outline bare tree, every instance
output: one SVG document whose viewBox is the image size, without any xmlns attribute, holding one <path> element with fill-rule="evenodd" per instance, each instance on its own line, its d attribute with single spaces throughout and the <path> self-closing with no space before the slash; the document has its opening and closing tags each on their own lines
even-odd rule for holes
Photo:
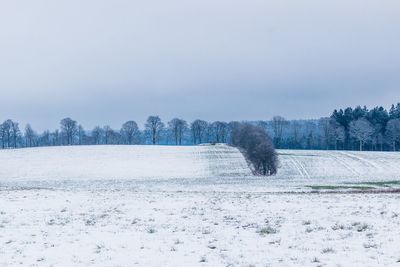
<svg viewBox="0 0 400 267">
<path fill-rule="evenodd" d="M 278 163 L 278 159 L 277 154 L 274 147 L 271 139 L 263 128 L 246 123 L 238 123 L 234 128 L 232 132 L 232 144 L 240 148 L 244 152 L 246 157 L 252 164 L 254 168 L 256 173 L 264 175 L 273 175 L 277 173 Z"/>
<path fill-rule="evenodd" d="M 102 140 L 104 135 L 104 131 L 101 127 L 97 126 L 92 130 L 92 131 L 91 135 L 93 139 L 93 143 L 97 145 L 102 143 Z"/>
<path fill-rule="evenodd" d="M 140 132 L 136 122 L 134 121 L 126 121 L 122 126 L 120 131 L 125 143 L 130 145 L 138 142 Z"/>
<path fill-rule="evenodd" d="M 51 143 L 54 147 L 55 146 L 61 145 L 60 134 L 59 130 L 55 130 L 51 135 Z"/>
<path fill-rule="evenodd" d="M 373 150 L 377 150 L 378 145 L 380 145 L 380 149 L 382 152 L 383 148 L 383 133 L 382 135 L 383 128 L 381 124 L 377 123 L 376 123 L 372 125 L 374 131 L 371 137 L 372 144 L 373 146 Z"/>
<path fill-rule="evenodd" d="M 184 133 L 188 126 L 186 121 L 182 119 L 175 118 L 168 122 L 168 126 L 172 133 L 174 138 L 175 142 L 176 145 L 180 145 L 182 144 L 182 140 Z"/>
<path fill-rule="evenodd" d="M 302 124 L 297 121 L 293 121 L 291 124 L 292 135 L 293 145 L 295 148 L 299 148 L 300 146 L 300 133 L 302 126 Z"/>
<path fill-rule="evenodd" d="M 285 128 L 287 127 L 289 123 L 286 120 L 286 119 L 281 116 L 274 116 L 272 122 L 273 129 L 274 135 L 274 142 L 277 148 L 280 148 L 284 132 Z"/>
<path fill-rule="evenodd" d="M 31 124 L 27 124 L 25 128 L 25 140 L 26 144 L 24 144 L 28 147 L 32 147 L 34 145 L 35 137 L 36 139 L 36 134 L 30 125 Z"/>
<path fill-rule="evenodd" d="M 227 124 L 227 138 L 226 143 L 231 144 L 232 144 L 233 140 L 233 135 L 232 137 L 233 130 L 237 128 L 241 123 L 242 122 L 236 121 L 232 121 Z M 260 126 L 259 126 L 259 127 L 263 128 Z"/>
<path fill-rule="evenodd" d="M 2 149 L 4 149 L 6 145 L 6 131 L 4 123 L 3 123 L 1 124 L 0 125 L 0 138 L 2 145 Z"/>
<path fill-rule="evenodd" d="M 317 130 L 317 126 L 315 122 L 313 121 L 306 121 L 304 125 L 304 134 L 303 138 L 305 142 L 304 147 L 308 149 L 312 149 L 315 148 L 315 138 Z"/>
<path fill-rule="evenodd" d="M 193 141 L 194 144 L 201 144 L 203 141 L 204 143 L 205 135 L 207 130 L 208 124 L 206 121 L 202 120 L 194 120 L 196 121 L 192 122 L 190 127 L 191 129 Z"/>
<path fill-rule="evenodd" d="M 49 130 L 44 131 L 41 135 L 40 135 L 38 143 L 40 143 L 40 146 L 50 146 L 51 144 L 51 140 L 50 142 L 51 138 L 50 137 L 51 135 Z"/>
<path fill-rule="evenodd" d="M 214 136 L 215 137 L 214 142 L 219 143 L 226 143 L 227 139 L 227 135 L 228 125 L 226 122 L 216 121 L 211 124 L 212 132 Z"/>
<path fill-rule="evenodd" d="M 109 144 L 123 144 L 122 136 L 120 132 L 118 131 L 114 131 L 116 130 L 111 129 L 109 137 Z"/>
<path fill-rule="evenodd" d="M 331 120 L 332 134 L 334 142 L 334 147 L 336 151 L 338 148 L 338 143 L 341 142 L 343 143 L 345 141 L 346 137 L 346 135 L 345 128 L 337 122 L 335 121 L 337 120 Z"/>
<path fill-rule="evenodd" d="M 9 119 L 4 122 L 4 123 L 0 125 L 0 136 L 2 143 L 2 148 L 16 148 L 18 145 L 18 139 L 20 135 L 19 124 Z"/>
<path fill-rule="evenodd" d="M 106 125 L 108 126 L 104 126 L 103 130 L 104 132 L 104 142 L 106 145 L 111 143 L 112 135 L 113 135 L 113 131 L 110 126 Z"/>
<path fill-rule="evenodd" d="M 17 140 L 20 135 L 20 133 L 19 124 L 16 122 L 12 121 L 11 124 L 11 130 L 12 142 L 12 146 L 15 148 L 17 148 L 18 145 Z"/>
<path fill-rule="evenodd" d="M 61 132 L 64 136 L 66 140 L 66 144 L 69 145 L 73 145 L 78 129 L 77 124 L 78 123 L 70 118 L 65 118 L 61 120 L 60 124 L 61 128 Z"/>
<path fill-rule="evenodd" d="M 5 148 L 10 148 L 11 146 L 11 136 L 12 120 L 5 120 L 1 126 L 2 146 L 3 150 Z"/>
<path fill-rule="evenodd" d="M 392 146 L 393 151 L 396 151 L 396 142 L 400 142 L 400 119 L 392 119 L 388 121 L 386 128 L 386 135 L 388 139 L 389 143 L 390 141 Z"/>
<path fill-rule="evenodd" d="M 370 139 L 374 131 L 373 127 L 371 125 L 369 121 L 364 118 L 360 118 L 360 119 L 351 122 L 349 126 L 349 130 L 350 136 L 356 139 L 359 143 L 359 150 L 362 151 L 363 149 L 364 143 Z"/>
<path fill-rule="evenodd" d="M 160 133 L 164 128 L 164 125 L 161 120 L 159 116 L 149 116 L 146 122 L 145 127 L 147 131 L 149 131 L 151 137 L 151 141 L 153 145 L 155 144 L 159 141 Z"/>
<path fill-rule="evenodd" d="M 84 139 L 86 138 L 86 134 L 84 129 L 82 125 L 79 125 L 77 131 L 78 140 L 78 144 L 81 145 L 84 143 Z"/>
<path fill-rule="evenodd" d="M 329 147 L 332 135 L 331 118 L 321 118 L 318 123 L 320 129 L 322 133 L 322 141 L 325 147 L 325 149 L 329 149 Z"/>
</svg>

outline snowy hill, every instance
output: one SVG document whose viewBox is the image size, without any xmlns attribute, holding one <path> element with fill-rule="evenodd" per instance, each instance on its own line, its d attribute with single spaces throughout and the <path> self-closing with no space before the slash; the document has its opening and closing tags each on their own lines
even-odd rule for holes
<svg viewBox="0 0 400 267">
<path fill-rule="evenodd" d="M 303 150 L 279 150 L 280 167 L 277 176 L 269 177 L 253 177 L 251 172 L 242 154 L 235 148 L 225 145 L 175 146 L 150 146 L 139 145 L 135 146 L 92 146 L 46 147 L 0 151 L 0 185 L 51 186 L 65 187 L 68 182 L 74 186 L 82 186 L 84 180 L 91 186 L 115 187 L 117 182 L 123 187 L 129 187 L 129 183 L 160 181 L 173 181 L 178 184 L 194 184 L 193 178 L 198 184 L 212 186 L 216 184 L 236 184 L 239 188 L 245 186 L 252 186 L 261 190 L 270 190 L 277 185 L 281 187 L 315 184 L 355 183 L 353 182 L 400 180 L 400 153 L 382 152 L 315 151 Z M 159 184 L 160 188 L 164 188 L 163 184 Z"/>
<path fill-rule="evenodd" d="M 135 146 L 81 146 L 59 147 L 47 147 L 11 150 L 0 150 L 0 181 L 57 180 L 109 180 L 116 179 L 120 180 L 143 179 L 164 179 L 197 178 L 246 176 L 251 174 L 246 162 L 241 153 L 235 148 L 225 145 L 179 146 L 148 146 L 139 145 Z"/>
<path fill-rule="evenodd" d="M 297 181 L 310 181 L 343 182 L 348 182 L 376 180 L 396 180 L 400 179 L 400 153 L 386 152 L 329 151 L 293 150 L 279 150 L 280 169 L 276 178 Z"/>
</svg>

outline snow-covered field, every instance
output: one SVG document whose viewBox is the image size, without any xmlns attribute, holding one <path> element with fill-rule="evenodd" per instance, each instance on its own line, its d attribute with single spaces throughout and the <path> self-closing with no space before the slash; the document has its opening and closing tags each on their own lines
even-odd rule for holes
<svg viewBox="0 0 400 267">
<path fill-rule="evenodd" d="M 64 190 L 18 190 L 14 191 L 1 191 L 0 204 L 0 266 L 205 266 L 398 266 L 400 259 L 400 195 L 374 194 L 295 194 L 200 192 L 139 192 L 127 190 L 112 191 Z"/>
<path fill-rule="evenodd" d="M 204 145 L 201 146 L 84 146 L 36 148 L 12 150 L 0 150 L 0 187 L 75 188 L 120 188 L 166 190 L 181 190 L 264 191 L 283 191 L 304 190 L 313 185 L 330 185 L 357 184 L 365 182 L 371 182 L 400 181 L 400 153 L 382 152 L 360 152 L 293 150 L 279 150 L 280 168 L 277 176 L 267 178 L 253 176 L 242 154 L 235 148 L 224 145 Z M 397 185 L 392 183 L 388 186 Z"/>
<path fill-rule="evenodd" d="M 88 180 L 114 180 L 167 179 L 222 177 L 230 176 L 234 177 L 251 175 L 246 162 L 240 152 L 236 149 L 227 145 L 181 146 L 152 146 L 139 145 L 135 146 L 84 146 L 46 147 L 12 150 L 0 150 L 1 169 L 0 167 L 0 180 L 15 181 L 34 180 L 38 181 L 61 180 L 73 180 L 77 181 Z"/>
<path fill-rule="evenodd" d="M 303 151 L 280 151 L 281 168 L 278 176 L 266 178 L 252 176 L 242 155 L 234 148 L 222 145 L 189 147 L 143 146 L 107 146 L 42 148 L 0 151 L 0 266 L 255 266 L 400 266 L 400 193 L 360 193 L 357 189 L 353 192 L 335 186 L 374 182 L 379 190 L 398 186 L 400 156 L 396 153 Z M 310 185 L 334 185 L 332 194 L 324 191 L 315 193 Z"/>
<path fill-rule="evenodd" d="M 302 150 L 279 150 L 281 166 L 278 175 L 274 178 L 288 180 L 310 182 L 350 182 L 371 181 L 394 180 L 400 180 L 400 153 L 386 152 L 368 152 L 346 151 L 324 151 Z"/>
</svg>

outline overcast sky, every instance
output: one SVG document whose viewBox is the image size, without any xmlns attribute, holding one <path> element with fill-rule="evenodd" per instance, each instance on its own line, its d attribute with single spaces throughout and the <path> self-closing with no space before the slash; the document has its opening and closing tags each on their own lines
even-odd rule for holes
<svg viewBox="0 0 400 267">
<path fill-rule="evenodd" d="M 277 113 L 289 118 L 316 118 L 329 115 L 334 108 L 364 104 L 369 106 L 382 105 L 388 108 L 391 103 L 400 102 L 400 1 L 372 0 L 278 0 L 274 1 L 262 0 L 157 0 L 136 1 L 132 0 L 73 0 L 25 1 L 0 1 L 0 121 L 10 117 L 23 123 L 30 122 L 38 131 L 45 128 L 56 129 L 61 118 L 70 116 L 89 128 L 97 124 L 118 127 L 126 120 L 135 119 L 141 124 L 149 114 L 159 114 L 165 121 L 175 116 L 191 120 L 197 118 L 209 120 L 242 120 L 269 119 Z"/>
</svg>

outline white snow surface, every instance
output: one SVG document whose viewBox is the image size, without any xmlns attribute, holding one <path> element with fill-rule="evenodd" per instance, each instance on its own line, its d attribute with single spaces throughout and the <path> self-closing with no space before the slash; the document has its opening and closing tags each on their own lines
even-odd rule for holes
<svg viewBox="0 0 400 267">
<path fill-rule="evenodd" d="M 280 166 L 278 174 L 275 178 L 290 181 L 292 180 L 297 181 L 314 182 L 318 181 L 331 183 L 334 182 L 345 182 L 377 180 L 400 180 L 400 153 L 396 152 L 373 152 L 343 151 L 325 151 L 303 150 L 279 150 L 279 154 Z"/>
<path fill-rule="evenodd" d="M 100 180 L 165 179 L 224 177 L 250 176 L 251 172 L 245 160 L 239 150 L 228 145 L 215 145 L 187 146 L 148 146 L 144 145 L 130 146 L 78 146 L 46 147 L 0 151 L 0 181 L 48 180 Z"/>
<path fill-rule="evenodd" d="M 237 266 L 400 266 L 400 195 L 393 193 L 358 193 L 345 190 L 327 193 L 323 191 L 317 193 L 305 190 L 309 184 L 339 184 L 363 181 L 388 181 L 398 180 L 400 157 L 398 153 L 310 151 L 279 150 L 281 167 L 276 177 L 252 176 L 245 160 L 237 149 L 223 145 L 186 147 L 158 146 L 97 146 L 36 148 L 0 151 L 0 266 Z"/>
<path fill-rule="evenodd" d="M 214 267 L 225 266 L 309 266 L 313 267 L 322 266 L 363 267 L 368 266 L 398 266 L 400 261 L 400 196 L 393 194 L 286 194 L 218 192 L 138 192 L 127 190 L 88 191 L 40 190 L 0 191 L 0 266 L 210 266 Z"/>
<path fill-rule="evenodd" d="M 333 185 L 337 184 L 400 180 L 400 153 L 384 152 L 315 151 L 309 150 L 278 150 L 280 165 L 277 176 L 265 177 L 253 175 L 245 159 L 237 148 L 221 144 L 215 145 L 185 146 L 81 146 L 47 147 L 11 150 L 0 150 L 0 187 L 22 187 L 59 188 L 71 187 L 112 188 L 151 188 L 155 190 L 173 190 L 268 191 L 278 191 L 309 190 L 309 185 Z"/>
</svg>

